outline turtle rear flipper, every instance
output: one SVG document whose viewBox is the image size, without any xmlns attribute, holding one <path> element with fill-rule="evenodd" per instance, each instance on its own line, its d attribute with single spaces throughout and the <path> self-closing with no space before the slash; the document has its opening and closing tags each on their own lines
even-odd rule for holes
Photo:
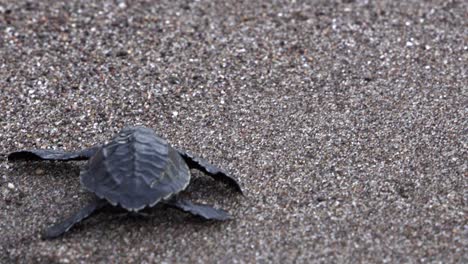
<svg viewBox="0 0 468 264">
<path fill-rule="evenodd" d="M 240 185 L 236 179 L 230 176 L 225 172 L 219 168 L 211 164 L 207 161 L 201 158 L 195 156 L 184 151 L 178 150 L 179 153 L 183 158 L 187 164 L 191 169 L 197 169 L 211 176 L 216 180 L 221 181 L 225 183 L 234 188 L 234 189 L 242 194 L 243 192 Z"/>
<path fill-rule="evenodd" d="M 9 161 L 32 160 L 55 160 L 60 161 L 83 160 L 87 160 L 93 156 L 101 146 L 93 146 L 95 147 L 88 148 L 83 150 L 68 152 L 60 150 L 43 150 L 39 149 L 35 150 L 26 150 L 18 151 L 10 153 L 7 157 Z"/>
<path fill-rule="evenodd" d="M 71 216 L 60 222 L 48 228 L 43 232 L 42 237 L 44 239 L 52 239 L 58 237 L 66 232 L 76 224 L 87 218 L 92 215 L 95 211 L 100 209 L 104 207 L 104 206 L 108 204 L 106 200 L 96 198 L 83 208 Z"/>
<path fill-rule="evenodd" d="M 232 219 L 231 215 L 230 215 L 225 211 L 221 209 L 216 209 L 211 206 L 203 204 L 195 204 L 190 201 L 182 199 L 172 199 L 165 202 L 165 204 L 176 209 L 198 216 L 207 220 L 216 220 L 223 221 Z"/>
</svg>

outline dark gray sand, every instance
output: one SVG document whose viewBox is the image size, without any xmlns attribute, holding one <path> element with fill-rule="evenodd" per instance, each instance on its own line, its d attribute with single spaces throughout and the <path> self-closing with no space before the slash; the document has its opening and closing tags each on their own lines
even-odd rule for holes
<svg viewBox="0 0 468 264">
<path fill-rule="evenodd" d="M 467 1 L 215 1 L 34 1 L 0 0 L 0 153 L 0 263 L 21 262 L 100 263 L 185 263 L 240 263 L 425 262 L 466 263 L 468 245 L 467 204 L 468 80 L 468 6 Z M 171 209 L 155 208 L 150 217 L 130 217 L 110 211 L 100 212 L 58 240 L 42 241 L 39 236 L 42 230 L 85 204 L 91 196 L 80 189 L 78 172 L 83 163 L 7 163 L 4 153 L 23 148 L 55 148 L 76 149 L 103 142 L 124 126 L 137 124 L 151 127 L 175 146 L 190 150 L 227 169 L 242 182 L 247 197 L 242 197 L 198 172 L 186 196 L 227 209 L 236 219 L 226 223 L 208 223 Z"/>
</svg>

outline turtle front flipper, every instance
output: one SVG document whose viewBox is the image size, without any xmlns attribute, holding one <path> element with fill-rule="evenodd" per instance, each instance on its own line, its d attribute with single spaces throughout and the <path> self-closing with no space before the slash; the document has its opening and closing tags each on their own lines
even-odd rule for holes
<svg viewBox="0 0 468 264">
<path fill-rule="evenodd" d="M 106 200 L 96 198 L 79 211 L 67 218 L 61 222 L 54 225 L 48 228 L 43 232 L 42 237 L 44 239 L 52 239 L 57 237 L 63 234 L 76 224 L 87 218 L 92 215 L 95 211 L 100 209 L 104 207 L 104 206 L 108 204 Z"/>
<path fill-rule="evenodd" d="M 225 211 L 221 209 L 216 209 L 211 206 L 203 204 L 195 204 L 190 201 L 178 198 L 173 198 L 173 199 L 163 202 L 167 205 L 171 207 L 200 217 L 207 220 L 216 220 L 223 221 L 232 219 L 232 217 Z"/>
<path fill-rule="evenodd" d="M 186 152 L 178 150 L 179 153 L 183 158 L 187 164 L 191 169 L 197 169 L 209 175 L 215 179 L 223 182 L 234 188 L 234 189 L 242 194 L 243 193 L 240 185 L 236 179 L 230 176 L 225 172 L 221 169 L 211 164 L 207 161 Z"/>
<path fill-rule="evenodd" d="M 26 150 L 18 151 L 10 153 L 7 157 L 9 161 L 34 160 L 55 160 L 60 161 L 83 160 L 87 160 L 90 158 L 99 150 L 100 146 L 93 146 L 95 147 L 88 148 L 83 150 L 68 152 L 60 150 L 43 150 L 39 149 L 35 150 Z"/>
</svg>

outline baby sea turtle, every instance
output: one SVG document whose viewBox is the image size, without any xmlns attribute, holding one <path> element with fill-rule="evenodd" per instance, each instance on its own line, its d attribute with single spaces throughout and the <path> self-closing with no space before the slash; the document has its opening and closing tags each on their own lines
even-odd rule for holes
<svg viewBox="0 0 468 264">
<path fill-rule="evenodd" d="M 152 129 L 145 127 L 127 127 L 122 130 L 107 144 L 73 152 L 67 152 L 55 150 L 29 150 L 13 152 L 8 155 L 8 161 L 27 160 L 55 160 L 59 161 L 82 160 L 89 160 L 80 173 L 80 180 L 84 188 L 94 194 L 94 199 L 86 206 L 71 216 L 45 230 L 42 238 L 49 239 L 57 237 L 68 231 L 71 227 L 88 217 L 94 212 L 109 204 L 120 207 L 132 212 L 137 212 L 147 207 L 152 207 L 159 203 L 167 205 L 209 220 L 227 220 L 232 218 L 226 211 L 202 204 L 195 204 L 176 195 L 187 188 L 191 177 L 189 169 L 196 169 L 201 170 L 215 179 L 226 183 L 242 194 L 240 184 L 233 178 L 218 168 L 199 158 L 180 150 L 171 147 L 167 141 L 156 135 Z"/>
</svg>

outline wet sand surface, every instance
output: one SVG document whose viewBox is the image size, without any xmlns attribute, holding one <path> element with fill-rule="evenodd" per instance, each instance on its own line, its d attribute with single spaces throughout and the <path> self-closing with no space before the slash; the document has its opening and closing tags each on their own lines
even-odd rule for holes
<svg viewBox="0 0 468 264">
<path fill-rule="evenodd" d="M 13 1 L 0 0 L 0 238 L 0 263 L 350 263 L 465 262 L 468 256 L 466 204 L 468 122 L 467 117 L 468 5 L 465 1 L 272 1 Z M 228 210 L 236 219 L 222 223 L 209 223 L 172 209 L 156 207 L 146 216 L 130 216 L 109 210 L 99 212 L 59 239 L 45 242 L 39 238 L 42 230 L 85 205 L 92 197 L 80 187 L 78 174 L 83 162 L 60 163 L 52 162 L 8 163 L 5 154 L 18 149 L 43 148 L 74 150 L 104 142 L 127 125 L 143 125 L 153 128 L 173 145 L 193 152 L 226 169 L 242 183 L 245 193 L 243 197 L 199 172 L 193 171 L 194 180 L 183 196 Z"/>
</svg>

